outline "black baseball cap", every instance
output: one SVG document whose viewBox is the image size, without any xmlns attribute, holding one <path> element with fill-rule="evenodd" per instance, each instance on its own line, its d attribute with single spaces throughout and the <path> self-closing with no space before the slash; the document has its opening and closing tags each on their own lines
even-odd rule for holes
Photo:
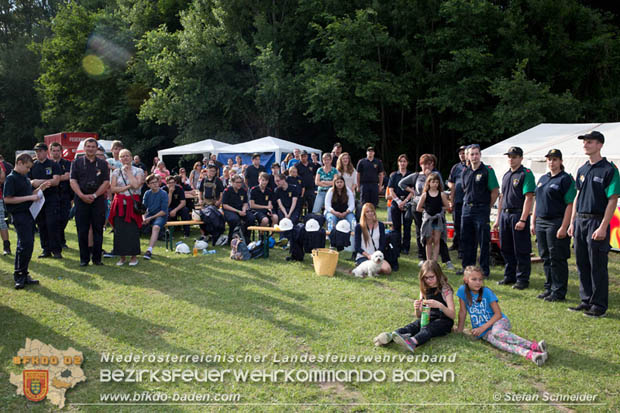
<svg viewBox="0 0 620 413">
<path fill-rule="evenodd" d="M 468 146 L 466 145 L 462 145 L 458 148 L 457 152 L 458 154 L 458 152 L 466 150 Z"/>
<path fill-rule="evenodd" d="M 260 158 L 260 154 L 258 153 L 254 153 L 251 158 L 252 159 L 254 159 L 258 157 Z"/>
<path fill-rule="evenodd" d="M 562 160 L 562 154 L 560 150 L 556 149 L 552 149 L 544 156 L 547 158 L 553 157 L 558 158 L 561 160 Z"/>
<path fill-rule="evenodd" d="M 43 142 L 39 142 L 34 146 L 34 150 L 43 150 L 47 151 L 48 150 L 48 146 L 44 143 Z"/>
<path fill-rule="evenodd" d="M 510 147 L 509 150 L 503 155 L 517 155 L 522 157 L 523 155 L 523 150 L 519 147 L 513 146 L 515 147 Z"/>
<path fill-rule="evenodd" d="M 583 140 L 587 139 L 588 140 L 597 140 L 602 143 L 604 143 L 605 139 L 603 134 L 597 131 L 593 131 L 587 134 L 578 136 L 578 139 Z"/>
<path fill-rule="evenodd" d="M 376 152 L 374 147 L 372 146 L 368 146 L 370 147 L 367 147 L 366 151 L 368 152 L 369 151 Z"/>
<path fill-rule="evenodd" d="M 302 155 L 300 156 L 306 155 L 307 157 L 308 153 L 306 150 L 302 150 L 300 155 Z"/>
</svg>

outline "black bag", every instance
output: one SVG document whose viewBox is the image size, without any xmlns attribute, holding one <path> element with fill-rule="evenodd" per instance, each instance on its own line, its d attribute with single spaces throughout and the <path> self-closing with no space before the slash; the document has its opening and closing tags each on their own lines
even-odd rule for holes
<svg viewBox="0 0 620 413">
<path fill-rule="evenodd" d="M 399 267 L 398 259 L 400 255 L 400 237 L 398 233 L 392 230 L 387 236 L 385 250 L 383 251 L 385 260 L 389 263 L 393 271 L 398 271 Z"/>
</svg>

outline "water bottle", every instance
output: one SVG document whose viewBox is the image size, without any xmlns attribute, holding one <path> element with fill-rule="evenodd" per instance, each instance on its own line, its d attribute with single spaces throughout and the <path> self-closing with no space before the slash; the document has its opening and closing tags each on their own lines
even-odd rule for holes
<svg viewBox="0 0 620 413">
<path fill-rule="evenodd" d="M 204 255 L 215 254 L 216 252 L 216 250 L 210 250 L 204 249 L 202 253 Z"/>
<path fill-rule="evenodd" d="M 193 255 L 195 258 L 198 254 L 198 249 L 195 245 L 193 248 Z"/>
</svg>

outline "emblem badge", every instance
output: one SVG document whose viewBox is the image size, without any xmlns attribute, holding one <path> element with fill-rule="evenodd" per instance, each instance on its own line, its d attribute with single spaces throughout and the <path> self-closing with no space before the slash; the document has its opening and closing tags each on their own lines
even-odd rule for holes
<svg viewBox="0 0 620 413">
<path fill-rule="evenodd" d="M 30 401 L 37 402 L 45 399 L 48 392 L 48 378 L 49 370 L 23 370 L 23 389 L 25 397 Z"/>
<path fill-rule="evenodd" d="M 481 180 L 482 176 L 482 174 L 477 174 L 475 178 L 476 182 L 479 182 Z"/>
<path fill-rule="evenodd" d="M 516 187 L 519 185 L 519 180 L 518 178 L 514 178 L 513 181 L 513 186 Z"/>
</svg>

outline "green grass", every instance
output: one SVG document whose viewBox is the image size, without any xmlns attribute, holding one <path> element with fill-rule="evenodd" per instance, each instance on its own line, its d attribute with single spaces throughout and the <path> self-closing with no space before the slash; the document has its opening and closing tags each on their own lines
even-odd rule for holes
<svg viewBox="0 0 620 413">
<path fill-rule="evenodd" d="M 29 336 L 63 350 L 71 346 L 84 353 L 86 381 L 67 391 L 65 411 L 145 411 L 177 412 L 214 410 L 265 411 L 421 411 L 616 411 L 620 410 L 620 382 L 619 367 L 620 307 L 619 256 L 610 253 L 610 307 L 607 318 L 594 320 L 566 310 L 568 306 L 578 302 L 578 279 L 572 257 L 567 303 L 546 303 L 534 298 L 543 288 L 542 264 L 534 264 L 530 288 L 522 291 L 495 285 L 503 270 L 495 266 L 488 284 L 499 297 L 502 310 L 511 320 L 514 333 L 530 339 L 545 339 L 549 345 L 550 359 L 542 369 L 522 358 L 502 352 L 467 335 L 454 334 L 433 340 L 418 349 L 416 355 L 456 355 L 456 363 L 405 362 L 335 363 L 272 363 L 272 354 L 402 355 L 406 354 L 394 345 L 375 349 L 371 339 L 381 331 L 390 331 L 412 321 L 413 300 L 418 294 L 416 254 L 400 258 L 401 271 L 379 279 L 357 279 L 345 273 L 354 265 L 342 255 L 335 278 L 315 276 L 310 255 L 301 263 L 285 263 L 286 252 L 275 248 L 268 259 L 234 263 L 228 257 L 228 248 L 217 248 L 217 254 L 196 257 L 175 255 L 158 244 L 151 262 L 142 259 L 137 267 L 116 268 L 114 259 L 105 260 L 106 266 L 80 268 L 74 222 L 66 229 L 69 246 L 63 261 L 33 259 L 30 271 L 42 284 L 15 292 L 12 280 L 13 256 L 0 259 L 0 411 L 55 411 L 56 407 L 47 401 L 35 404 L 15 394 L 15 387 L 9 383 L 9 372 L 20 372 L 10 362 Z M 98 380 L 101 368 L 130 369 L 172 368 L 193 369 L 356 369 L 383 370 L 389 378 L 384 382 L 318 383 L 245 383 L 226 378 L 222 383 L 103 383 Z M 147 406 L 109 406 L 75 405 L 71 403 L 97 403 L 101 393 L 146 391 L 216 393 L 240 393 L 239 406 L 177 405 Z M 100 359 L 103 352 L 122 354 L 251 354 L 268 356 L 266 362 L 172 363 L 102 363 Z M 511 403 L 499 406 L 473 404 L 494 402 L 494 395 L 509 392 L 543 396 L 543 392 L 567 394 L 590 393 L 601 406 Z M 395 369 L 454 370 L 454 383 L 394 383 L 390 376 Z M 448 277 L 455 290 L 462 283 L 460 277 L 450 272 Z M 104 248 L 111 250 L 112 236 L 106 233 Z M 41 252 L 37 241 L 34 257 Z M 397 406 L 412 403 L 418 406 Z"/>
</svg>

